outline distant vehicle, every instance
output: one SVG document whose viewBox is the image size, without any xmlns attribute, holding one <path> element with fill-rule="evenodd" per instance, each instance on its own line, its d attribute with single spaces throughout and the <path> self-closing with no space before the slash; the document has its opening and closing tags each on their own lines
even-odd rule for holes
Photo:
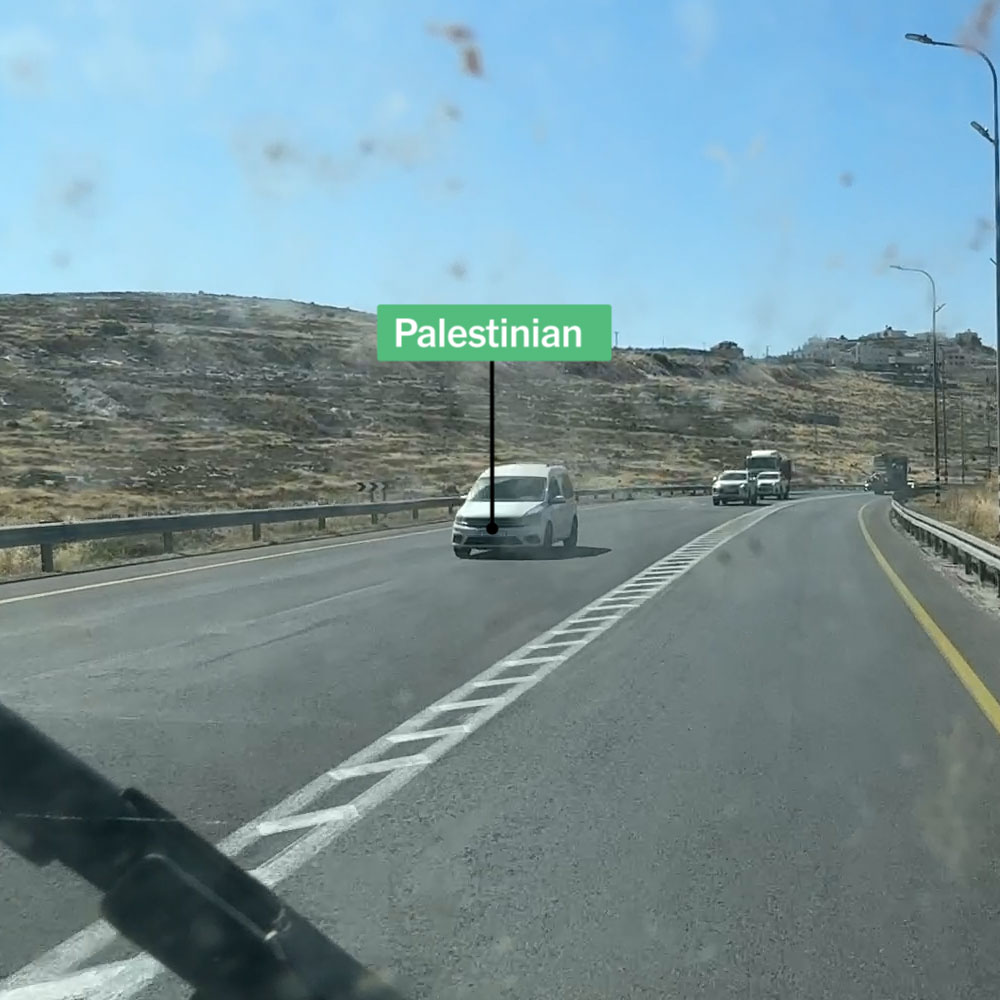
<svg viewBox="0 0 1000 1000">
<path fill-rule="evenodd" d="M 908 458 L 904 455 L 883 453 L 873 457 L 872 489 L 876 494 L 893 493 L 905 489 L 908 481 Z"/>
<path fill-rule="evenodd" d="M 498 531 L 491 535 L 487 529 L 490 518 L 490 473 L 488 469 L 478 478 L 455 517 L 453 525 L 452 542 L 455 556 L 468 559 L 472 551 L 499 548 L 546 549 L 561 541 L 566 549 L 576 548 L 578 537 L 578 518 L 577 501 L 572 481 L 565 466 L 525 463 L 498 465 L 494 471 L 494 516 Z"/>
<path fill-rule="evenodd" d="M 779 471 L 764 470 L 758 473 L 756 479 L 758 497 L 772 497 L 779 500 L 787 499 L 788 493 L 788 484 Z"/>
<path fill-rule="evenodd" d="M 782 481 L 781 499 L 787 499 L 790 494 L 792 475 L 792 461 L 776 449 L 761 449 L 752 451 L 746 456 L 745 464 L 752 477 L 756 478 L 760 473 L 766 471 L 778 473 Z"/>
<path fill-rule="evenodd" d="M 723 471 L 714 481 L 712 485 L 712 499 L 713 505 L 724 505 L 730 502 L 738 502 L 756 505 L 758 501 L 757 484 L 755 479 L 746 469 L 732 469 Z"/>
</svg>

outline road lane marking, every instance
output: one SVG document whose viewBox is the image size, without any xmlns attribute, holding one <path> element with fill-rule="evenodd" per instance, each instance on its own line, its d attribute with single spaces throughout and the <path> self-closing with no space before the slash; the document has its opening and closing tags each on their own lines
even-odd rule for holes
<svg viewBox="0 0 1000 1000">
<path fill-rule="evenodd" d="M 886 558 L 878 548 L 864 522 L 863 514 L 875 501 L 860 507 L 857 517 L 861 531 L 874 557 L 918 623 L 931 640 L 953 672 L 966 689 L 996 731 L 1000 735 L 1000 704 L 972 667 L 950 640 L 893 569 Z"/>
<path fill-rule="evenodd" d="M 390 734 L 385 738 L 391 743 L 397 743 L 444 737 L 459 733 L 469 733 L 469 727 L 464 723 L 451 726 L 441 727 L 414 732 L 394 733 Z"/>
<path fill-rule="evenodd" d="M 473 708 L 485 708 L 490 707 L 502 701 L 504 696 L 501 696 L 496 698 L 492 698 L 458 701 L 437 704 L 434 710 L 436 713 L 440 713 L 456 711 L 463 711 Z"/>
<path fill-rule="evenodd" d="M 358 818 L 356 806 L 346 805 L 295 815 L 284 819 L 276 820 L 259 824 L 258 829 L 262 837 L 300 829 L 306 829 L 329 823 Z"/>
<path fill-rule="evenodd" d="M 656 575 L 665 559 L 656 562 L 506 656 L 354 755 L 323 774 L 226 838 L 218 848 L 232 858 L 278 828 L 292 829 L 301 824 L 308 831 L 251 873 L 270 888 L 278 884 L 317 855 L 325 847 L 542 680 L 638 607 L 654 598 L 723 545 L 777 511 L 794 508 L 773 507 L 747 513 L 719 524 L 668 555 L 673 564 L 683 559 L 685 565 L 667 579 Z M 65 996 L 66 976 L 75 977 L 81 965 L 117 939 L 114 930 L 99 920 L 0 982 L 0 1000 L 13 1000 L 19 989 L 30 987 L 32 1000 L 54 1000 Z M 354 799 L 329 810 L 308 810 L 310 805 L 337 786 L 337 772 L 369 764 L 392 754 L 400 743 L 432 741 L 420 751 L 426 762 L 394 767 Z M 130 960 L 125 973 L 117 963 L 104 979 L 97 974 L 94 987 L 78 995 L 89 1000 L 128 1000 L 165 971 L 154 959 L 142 954 Z M 594 620 L 586 617 L 595 610 L 614 611 L 592 629 L 586 639 L 568 645 L 558 655 L 525 659 L 526 653 L 555 639 L 561 630 Z M 482 682 L 497 679 L 512 667 L 532 666 L 531 683 L 524 683 L 523 674 L 497 698 L 477 698 Z M 656 579 L 656 586 L 634 602 L 612 609 L 607 599 L 643 579 Z M 461 725 L 432 727 L 447 710 L 475 710 Z M 111 969 L 111 964 L 90 969 Z"/>
<path fill-rule="evenodd" d="M 327 772 L 329 776 L 338 780 L 342 780 L 390 771 L 401 767 L 426 765 L 431 762 L 423 753 L 401 757 L 395 757 L 350 767 L 338 767 Z"/>
<path fill-rule="evenodd" d="M 532 684 L 536 682 L 534 675 L 524 675 L 522 676 L 509 676 L 488 680 L 474 681 L 474 687 L 479 688 L 501 686 L 517 684 Z"/>
</svg>

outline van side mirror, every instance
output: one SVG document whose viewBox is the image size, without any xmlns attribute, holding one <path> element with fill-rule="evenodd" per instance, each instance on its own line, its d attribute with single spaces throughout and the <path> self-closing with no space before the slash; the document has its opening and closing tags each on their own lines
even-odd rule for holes
<svg viewBox="0 0 1000 1000">
<path fill-rule="evenodd" d="M 562 504 L 566 503 L 566 498 L 561 494 L 557 494 L 551 498 L 550 503 L 555 504 Z"/>
</svg>

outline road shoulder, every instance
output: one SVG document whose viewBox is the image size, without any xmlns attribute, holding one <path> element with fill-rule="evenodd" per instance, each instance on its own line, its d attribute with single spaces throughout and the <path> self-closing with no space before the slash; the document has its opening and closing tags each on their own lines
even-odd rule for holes
<svg viewBox="0 0 1000 1000">
<path fill-rule="evenodd" d="M 930 564 L 922 551 L 911 539 L 892 524 L 889 517 L 890 504 L 873 501 L 861 509 L 860 517 L 874 544 L 907 590 L 954 647 L 994 697 L 1000 696 L 1000 660 L 996 652 L 1000 647 L 1000 616 L 992 615 Z"/>
</svg>

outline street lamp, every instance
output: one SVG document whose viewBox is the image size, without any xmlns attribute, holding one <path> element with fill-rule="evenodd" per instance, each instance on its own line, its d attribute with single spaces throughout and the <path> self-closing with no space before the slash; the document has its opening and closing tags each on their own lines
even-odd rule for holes
<svg viewBox="0 0 1000 1000">
<path fill-rule="evenodd" d="M 998 95 L 998 81 L 996 69 L 992 61 L 982 50 L 967 44 L 937 41 L 925 34 L 907 33 L 905 39 L 923 44 L 959 49 L 974 53 L 981 57 L 989 68 L 992 77 L 993 89 L 993 127 L 992 134 L 976 122 L 971 123 L 972 127 L 991 143 L 993 149 L 994 171 L 994 223 L 995 247 L 994 262 L 1000 260 L 1000 141 L 1000 95 Z M 995 265 L 995 293 L 996 333 L 996 390 L 998 446 L 1000 446 L 1000 267 Z M 1000 463 L 998 463 L 997 495 L 998 509 L 998 518 L 1000 518 Z"/>
<path fill-rule="evenodd" d="M 932 293 L 932 316 L 931 335 L 932 357 L 933 412 L 934 463 L 935 471 L 935 504 L 940 503 L 940 470 L 938 405 L 938 379 L 937 360 L 938 354 L 936 334 L 936 316 L 939 310 L 936 298 L 936 287 L 933 277 L 926 271 L 919 268 L 908 267 L 892 264 L 893 269 L 923 274 L 930 282 Z"/>
</svg>

